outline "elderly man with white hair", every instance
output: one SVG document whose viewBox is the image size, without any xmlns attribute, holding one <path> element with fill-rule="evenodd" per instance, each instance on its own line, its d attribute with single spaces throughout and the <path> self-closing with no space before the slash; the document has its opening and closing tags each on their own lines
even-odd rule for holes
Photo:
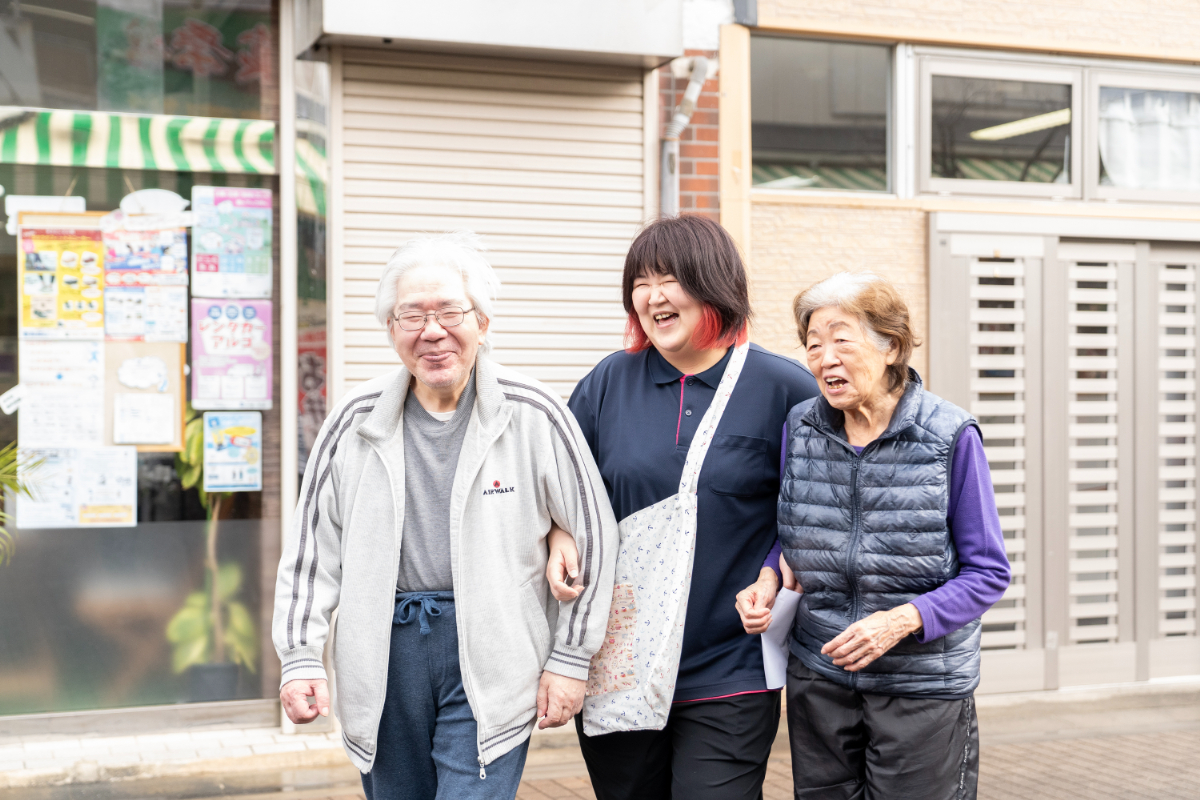
<svg viewBox="0 0 1200 800">
<path fill-rule="evenodd" d="M 292 722 L 304 723 L 329 714 L 330 698 L 323 658 L 332 613 L 337 609 L 337 644 L 331 657 L 337 682 L 334 704 L 347 753 L 362 773 L 367 800 L 514 798 L 533 728 L 565 725 L 581 707 L 591 657 L 601 646 L 612 594 L 618 531 L 601 477 L 574 418 L 553 391 L 488 359 L 488 338 L 499 281 L 472 234 L 458 233 L 413 240 L 391 256 L 378 287 L 375 311 L 403 365 L 355 389 L 331 411 L 311 452 L 278 575 L 273 637 L 282 665 L 281 703 Z M 573 535 L 580 554 L 581 594 L 568 602 L 554 601 L 544 574 L 552 522 Z"/>
</svg>

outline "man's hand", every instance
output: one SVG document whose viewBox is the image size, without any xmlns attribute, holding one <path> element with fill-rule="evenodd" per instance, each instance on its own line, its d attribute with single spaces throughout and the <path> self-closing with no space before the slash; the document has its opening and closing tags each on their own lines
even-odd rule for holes
<svg viewBox="0 0 1200 800">
<path fill-rule="evenodd" d="M 547 671 L 542 672 L 537 698 L 537 714 L 539 718 L 538 728 L 543 729 L 562 726 L 568 722 L 581 710 L 585 694 L 586 681 L 570 678 Z"/>
<path fill-rule="evenodd" d="M 846 628 L 843 632 L 822 647 L 821 654 L 832 655 L 834 664 L 852 672 L 861 670 L 888 651 L 906 636 L 921 629 L 923 625 L 919 610 L 910 603 L 889 610 L 876 612 Z"/>
<path fill-rule="evenodd" d="M 560 602 L 568 602 L 576 599 L 583 589 L 583 585 L 571 586 L 567 584 L 568 576 L 572 581 L 578 577 L 578 549 L 574 539 L 571 535 L 553 523 L 547 537 L 549 548 L 549 555 L 546 570 L 546 576 L 553 596 Z"/>
<path fill-rule="evenodd" d="M 765 566 L 760 572 L 758 580 L 737 594 L 735 605 L 747 634 L 760 634 L 767 630 L 771 621 L 771 612 L 779 587 L 779 582 L 775 571 Z"/>
<path fill-rule="evenodd" d="M 310 723 L 319 716 L 328 716 L 330 712 L 330 702 L 327 681 L 323 679 L 303 680 L 288 681 L 281 689 L 280 698 L 282 706 L 289 719 L 296 724 Z M 315 702 L 309 705 L 308 697 L 315 697 Z"/>
</svg>

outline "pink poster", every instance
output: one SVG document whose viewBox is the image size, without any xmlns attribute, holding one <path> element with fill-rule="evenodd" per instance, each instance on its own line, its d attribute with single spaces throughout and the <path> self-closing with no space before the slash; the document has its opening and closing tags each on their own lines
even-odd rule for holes
<svg viewBox="0 0 1200 800">
<path fill-rule="evenodd" d="M 272 405 L 272 321 L 270 301 L 224 299 L 212 300 L 193 298 L 192 303 L 192 348 L 191 371 L 193 408 L 201 410 L 215 410 L 270 409 Z"/>
</svg>

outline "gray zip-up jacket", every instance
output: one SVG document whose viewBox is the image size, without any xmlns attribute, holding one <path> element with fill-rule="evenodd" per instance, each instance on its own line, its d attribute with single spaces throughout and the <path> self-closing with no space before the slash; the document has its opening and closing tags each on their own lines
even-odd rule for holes
<svg viewBox="0 0 1200 800">
<path fill-rule="evenodd" d="M 553 391 L 479 355 L 476 366 L 476 397 L 458 463 L 450 501 L 450 545 L 461 672 L 468 701 L 477 722 L 480 766 L 487 765 L 528 738 L 535 724 L 537 687 L 543 670 L 586 680 L 591 657 L 600 647 L 606 630 L 619 539 L 617 525 L 600 475 L 573 416 Z M 334 705 L 348 756 L 362 772 L 370 771 L 377 748 L 377 734 L 385 697 L 395 590 L 402 542 L 405 490 L 402 414 L 411 376 L 404 367 L 360 386 L 328 415 L 308 460 L 294 522 L 285 543 L 277 583 L 272 637 L 282 663 L 282 681 L 327 678 L 322 659 L 333 610 L 338 608 Z M 584 592 L 570 604 L 554 601 L 544 574 L 548 555 L 546 538 L 552 519 L 576 538 Z"/>
</svg>

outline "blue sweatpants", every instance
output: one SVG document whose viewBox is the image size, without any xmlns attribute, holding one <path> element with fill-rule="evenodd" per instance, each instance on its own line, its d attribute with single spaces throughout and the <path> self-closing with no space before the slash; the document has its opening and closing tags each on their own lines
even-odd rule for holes
<svg viewBox="0 0 1200 800">
<path fill-rule="evenodd" d="M 526 758 L 529 740 L 486 766 L 486 778 L 482 780 L 477 747 L 477 727 L 463 687 L 459 661 L 453 592 L 397 593 L 391 638 L 386 697 L 377 738 L 377 751 L 372 770 L 362 777 L 366 800 L 512 800 L 516 795 Z"/>
</svg>

